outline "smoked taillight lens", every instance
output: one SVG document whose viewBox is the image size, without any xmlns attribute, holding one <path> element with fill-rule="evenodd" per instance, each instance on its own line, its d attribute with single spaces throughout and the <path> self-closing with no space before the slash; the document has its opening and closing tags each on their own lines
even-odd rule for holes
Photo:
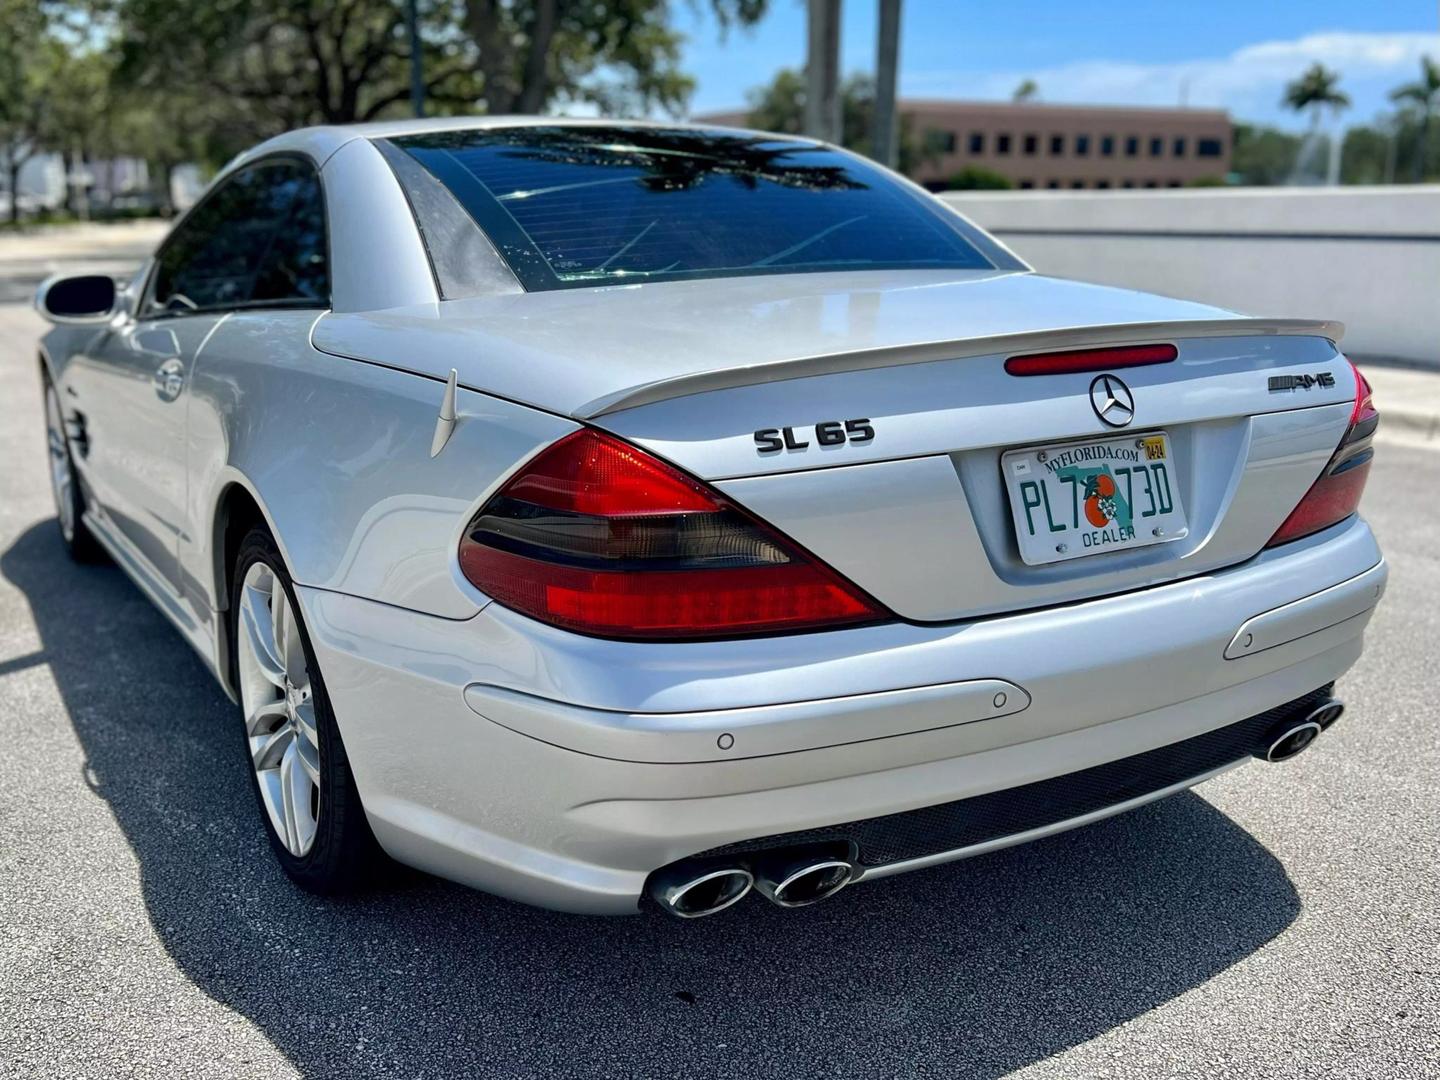
<svg viewBox="0 0 1440 1080">
<path fill-rule="evenodd" d="M 1337 523 L 1356 512 L 1368 475 L 1373 455 L 1373 436 L 1379 422 L 1379 415 L 1373 404 L 1371 387 L 1352 362 L 1357 388 L 1349 425 L 1339 446 L 1322 473 L 1267 544 L 1271 547 L 1308 536 Z"/>
<path fill-rule="evenodd" d="M 541 452 L 488 501 L 468 525 L 458 555 L 465 578 L 495 600 L 540 621 L 582 633 L 615 638 L 706 638 L 846 626 L 888 618 L 890 613 L 842 577 L 713 490 L 657 458 L 613 436 L 584 427 Z"/>
</svg>

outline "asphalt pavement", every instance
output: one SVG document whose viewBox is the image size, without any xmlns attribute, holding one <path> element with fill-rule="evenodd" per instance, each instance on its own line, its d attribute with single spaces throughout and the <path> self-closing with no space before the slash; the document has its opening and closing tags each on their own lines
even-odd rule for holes
<svg viewBox="0 0 1440 1080">
<path fill-rule="evenodd" d="M 0 303 L 0 1076 L 801 1077 L 1426 1077 L 1440 1075 L 1440 674 L 1440 452 L 1393 441 L 1381 446 L 1364 504 L 1393 568 L 1389 593 L 1369 631 L 1367 655 L 1339 686 L 1352 711 L 1307 754 L 1284 766 L 1249 765 L 1189 792 L 1076 832 L 969 861 L 858 887 L 817 908 L 787 913 L 755 899 L 707 921 L 584 918 L 537 911 L 414 874 L 360 899 L 320 900 L 294 890 L 270 859 L 248 782 L 236 712 L 177 634 L 114 566 L 75 567 L 62 552 L 47 488 L 34 342 L 42 325 L 26 307 Z M 51 255 L 10 261 L 0 246 L 0 295 L 14 296 Z M 140 228 L 104 252 L 122 263 L 154 239 Z M 61 264 L 85 258 L 84 244 L 72 243 Z"/>
</svg>

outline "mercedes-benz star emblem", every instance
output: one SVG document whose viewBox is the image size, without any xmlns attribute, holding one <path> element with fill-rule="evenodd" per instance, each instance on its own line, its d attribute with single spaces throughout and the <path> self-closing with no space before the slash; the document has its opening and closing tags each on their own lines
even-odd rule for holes
<svg viewBox="0 0 1440 1080">
<path fill-rule="evenodd" d="M 1090 397 L 1092 406 L 1098 418 L 1108 426 L 1117 428 L 1129 425 L 1133 419 L 1135 411 L 1134 398 L 1128 386 L 1115 375 L 1103 374 L 1096 377 L 1090 385 Z"/>
</svg>

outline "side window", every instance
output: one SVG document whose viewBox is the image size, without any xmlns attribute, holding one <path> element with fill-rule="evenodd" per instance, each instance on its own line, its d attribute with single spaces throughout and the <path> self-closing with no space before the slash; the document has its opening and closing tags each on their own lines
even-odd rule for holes
<svg viewBox="0 0 1440 1080">
<path fill-rule="evenodd" d="M 250 300 L 257 304 L 304 304 L 308 306 L 329 306 L 330 290 L 326 220 L 318 177 L 307 169 L 297 168 L 298 175 L 286 183 L 295 191 L 289 215 L 261 264 Z"/>
<path fill-rule="evenodd" d="M 312 169 L 297 162 L 280 160 L 255 163 L 232 176 L 181 224 L 160 254 L 146 313 L 213 310 L 246 306 L 321 305 L 328 303 L 329 279 L 324 214 L 319 182 Z"/>
</svg>

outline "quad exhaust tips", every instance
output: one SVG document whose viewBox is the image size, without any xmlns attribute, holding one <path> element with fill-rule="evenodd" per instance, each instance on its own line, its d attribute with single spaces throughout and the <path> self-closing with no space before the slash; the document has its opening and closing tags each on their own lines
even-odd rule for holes
<svg viewBox="0 0 1440 1080">
<path fill-rule="evenodd" d="M 1340 718 L 1345 708 L 1344 703 L 1337 698 L 1330 697 L 1322 701 L 1306 713 L 1298 712 L 1275 726 L 1267 736 L 1263 747 L 1256 751 L 1256 756 L 1273 763 L 1285 761 L 1295 757 L 1311 746 L 1322 732 Z"/>
<path fill-rule="evenodd" d="M 849 884 L 854 875 L 854 865 L 849 859 L 790 851 L 770 853 L 757 857 L 753 871 L 745 866 L 689 861 L 670 866 L 653 875 L 648 888 L 649 895 L 667 913 L 680 918 L 693 919 L 718 913 L 742 900 L 753 888 L 778 907 L 799 908 L 827 899 Z"/>
<path fill-rule="evenodd" d="M 718 913 L 738 902 L 749 892 L 754 884 L 753 875 L 744 867 L 702 867 L 680 864 L 656 875 L 650 885 L 650 895 L 663 910 L 678 918 L 693 919 Z"/>
<path fill-rule="evenodd" d="M 781 856 L 757 863 L 755 885 L 758 892 L 773 903 L 784 908 L 796 908 L 810 905 L 833 896 L 851 882 L 854 868 L 851 862 L 836 858 L 817 858 L 813 855 L 797 858 Z"/>
</svg>

